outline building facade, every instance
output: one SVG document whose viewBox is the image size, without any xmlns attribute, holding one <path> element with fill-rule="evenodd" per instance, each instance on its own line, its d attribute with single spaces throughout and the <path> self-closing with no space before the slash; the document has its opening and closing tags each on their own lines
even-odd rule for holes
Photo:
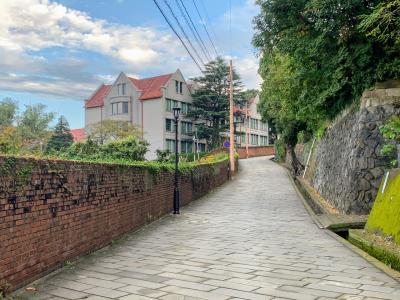
<svg viewBox="0 0 400 300">
<path fill-rule="evenodd" d="M 244 115 L 244 123 L 236 122 L 236 130 L 235 139 L 236 143 L 239 147 L 254 146 L 265 146 L 270 145 L 270 136 L 271 130 L 269 126 L 268 122 L 263 122 L 261 116 L 257 110 L 257 105 L 259 101 L 259 94 L 257 96 L 247 101 L 247 105 L 241 109 L 236 109 L 240 114 Z"/>
<path fill-rule="evenodd" d="M 150 143 L 149 150 L 146 159 L 156 159 L 156 150 L 168 150 L 175 152 L 175 128 L 172 107 L 181 107 L 180 121 L 178 128 L 178 148 L 181 153 L 190 152 L 194 152 L 193 134 L 195 126 L 192 120 L 186 117 L 192 102 L 191 91 L 179 69 L 174 73 L 168 74 L 155 77 L 140 79 L 129 77 L 121 72 L 114 83 L 110 85 L 106 85 L 102 84 L 91 96 L 85 103 L 85 128 L 87 129 L 92 125 L 100 122 L 104 120 L 114 120 L 130 122 L 141 130 L 144 139 Z M 205 141 L 201 141 L 198 145 L 200 151 L 205 151 L 206 146 Z"/>
</svg>

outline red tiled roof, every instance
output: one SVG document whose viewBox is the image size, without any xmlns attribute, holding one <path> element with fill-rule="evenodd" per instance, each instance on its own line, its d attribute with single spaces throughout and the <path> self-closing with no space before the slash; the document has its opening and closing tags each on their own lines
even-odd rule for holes
<svg viewBox="0 0 400 300">
<path fill-rule="evenodd" d="M 81 129 L 71 129 L 70 132 L 72 134 L 74 142 L 80 142 L 85 140 L 86 138 L 86 133 L 84 128 L 79 128 Z"/>
<path fill-rule="evenodd" d="M 151 99 L 158 98 L 162 97 L 162 92 L 161 88 L 166 85 L 166 84 L 173 74 L 165 74 L 167 75 L 163 75 L 155 77 L 141 79 L 137 79 L 129 77 L 128 77 L 131 81 L 138 89 L 142 91 L 139 99 L 142 100 L 146 100 Z"/>
<path fill-rule="evenodd" d="M 92 96 L 91 98 L 86 101 L 85 106 L 86 108 L 101 107 L 104 105 L 104 98 L 111 88 L 111 85 L 106 85 L 102 84 L 98 89 Z"/>
</svg>

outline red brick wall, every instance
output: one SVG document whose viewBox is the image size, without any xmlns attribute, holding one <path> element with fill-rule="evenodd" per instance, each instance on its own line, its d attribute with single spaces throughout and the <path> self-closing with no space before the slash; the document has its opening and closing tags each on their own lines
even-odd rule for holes
<svg viewBox="0 0 400 300">
<path fill-rule="evenodd" d="M 251 147 L 248 147 L 248 155 L 247 157 L 246 147 L 241 147 L 237 149 L 238 154 L 240 159 L 251 157 L 266 156 L 275 155 L 275 150 L 274 146 L 255 146 Z"/>
<path fill-rule="evenodd" d="M 105 246 L 112 240 L 125 233 L 158 218 L 172 210 L 173 196 L 173 173 L 167 171 L 155 172 L 144 168 L 102 164 L 96 164 L 62 161 L 54 161 L 0 157 L 0 281 L 4 280 L 17 288 L 41 276 L 59 266 L 61 263 Z M 211 189 L 220 185 L 228 180 L 228 161 L 215 164 L 198 166 L 194 171 L 181 175 L 181 201 L 182 205 L 205 194 Z"/>
</svg>

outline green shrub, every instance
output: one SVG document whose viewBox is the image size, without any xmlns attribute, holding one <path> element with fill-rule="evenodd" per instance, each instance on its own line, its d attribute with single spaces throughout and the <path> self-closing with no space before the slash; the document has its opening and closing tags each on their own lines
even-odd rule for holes
<svg viewBox="0 0 400 300">
<path fill-rule="evenodd" d="M 285 162 L 286 156 L 286 149 L 284 141 L 282 139 L 278 139 L 275 143 L 275 160 L 279 162 Z"/>
<path fill-rule="evenodd" d="M 392 167 L 396 167 L 398 162 L 396 158 L 397 149 L 396 144 L 400 143 L 400 116 L 393 116 L 388 122 L 380 127 L 380 131 L 383 137 L 385 138 L 386 142 L 383 146 L 381 150 L 381 154 L 387 157 L 393 158 L 390 163 Z"/>
</svg>

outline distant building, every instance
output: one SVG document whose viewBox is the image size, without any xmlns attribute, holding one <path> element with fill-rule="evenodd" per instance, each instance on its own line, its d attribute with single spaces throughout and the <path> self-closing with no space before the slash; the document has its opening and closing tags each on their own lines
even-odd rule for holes
<svg viewBox="0 0 400 300">
<path fill-rule="evenodd" d="M 79 129 L 71 129 L 70 132 L 73 137 L 73 141 L 76 142 L 81 142 L 85 140 L 86 138 L 86 136 L 85 129 L 83 128 Z"/>
<path fill-rule="evenodd" d="M 242 147 L 249 146 L 263 146 L 270 145 L 271 141 L 270 135 L 271 131 L 268 122 L 263 122 L 261 116 L 257 110 L 257 105 L 259 101 L 259 94 L 253 98 L 248 100 L 246 106 L 242 108 L 235 108 L 235 112 L 236 112 L 245 116 L 244 123 L 237 122 L 236 127 L 236 131 L 235 140 L 237 145 Z"/>
<path fill-rule="evenodd" d="M 181 107 L 181 113 L 178 132 L 179 134 L 178 138 L 179 142 L 178 147 L 180 152 L 194 152 L 193 134 L 194 128 L 193 121 L 187 118 L 186 115 L 190 108 L 192 100 L 190 89 L 179 69 L 174 73 L 168 74 L 155 77 L 140 79 L 129 77 L 121 72 L 113 84 L 109 85 L 102 84 L 85 102 L 85 125 L 86 129 L 91 125 L 106 120 L 117 120 L 130 122 L 138 127 L 142 131 L 144 139 L 150 143 L 147 159 L 155 159 L 155 154 L 157 149 L 168 149 L 173 152 L 175 151 L 175 129 L 173 120 L 172 107 Z M 199 145 L 200 151 L 205 151 L 206 145 L 204 140 Z"/>
</svg>

